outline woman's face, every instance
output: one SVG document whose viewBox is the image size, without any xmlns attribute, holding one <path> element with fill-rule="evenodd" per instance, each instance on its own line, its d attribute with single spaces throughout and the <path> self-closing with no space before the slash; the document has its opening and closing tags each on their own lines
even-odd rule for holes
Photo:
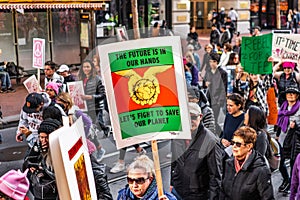
<svg viewBox="0 0 300 200">
<path fill-rule="evenodd" d="M 290 75 L 293 71 L 293 68 L 288 67 L 284 67 L 286 68 L 283 68 L 284 72 L 286 75 Z"/>
<path fill-rule="evenodd" d="M 83 64 L 83 71 L 85 75 L 90 75 L 92 70 L 92 65 L 91 67 L 90 63 L 86 62 L 84 63 Z"/>
<path fill-rule="evenodd" d="M 253 144 L 247 144 L 245 143 L 243 138 L 239 136 L 234 136 L 232 140 L 233 148 L 233 156 L 238 160 L 244 160 L 249 152 L 253 146 Z"/>
<path fill-rule="evenodd" d="M 55 91 L 51 88 L 46 88 L 46 93 L 48 94 L 51 99 L 55 97 L 56 96 Z"/>
<path fill-rule="evenodd" d="M 250 79 L 254 82 L 258 82 L 259 80 L 259 75 L 254 74 L 250 74 Z"/>
<path fill-rule="evenodd" d="M 229 99 L 227 101 L 227 110 L 229 114 L 234 115 L 240 111 L 241 104 L 240 106 L 240 104 L 238 105 L 235 104 L 235 102 Z"/>
<path fill-rule="evenodd" d="M 240 56 L 236 55 L 235 56 L 233 59 L 233 60 L 235 64 L 239 64 L 239 57 Z"/>
<path fill-rule="evenodd" d="M 294 93 L 286 93 L 286 99 L 289 103 L 293 103 L 296 102 L 299 96 L 298 94 Z"/>
<path fill-rule="evenodd" d="M 133 169 L 128 172 L 127 179 L 131 192 L 138 198 L 142 198 L 146 192 L 153 178 L 154 177 L 149 177 L 149 173 L 146 173 L 145 170 L 137 168 L 135 169 Z"/>
<path fill-rule="evenodd" d="M 206 50 L 207 53 L 209 53 L 213 50 L 212 49 L 211 47 L 207 47 Z"/>
<path fill-rule="evenodd" d="M 48 134 L 42 132 L 39 134 L 39 138 L 40 144 L 42 148 L 43 149 L 48 149 L 49 145 L 49 138 Z"/>
<path fill-rule="evenodd" d="M 187 54 L 186 57 L 187 62 L 193 63 L 192 55 L 191 54 Z"/>
</svg>

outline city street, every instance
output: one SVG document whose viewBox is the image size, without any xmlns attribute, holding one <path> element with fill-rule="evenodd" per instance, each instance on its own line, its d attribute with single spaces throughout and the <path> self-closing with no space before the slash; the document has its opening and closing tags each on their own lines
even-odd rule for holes
<svg viewBox="0 0 300 200">
<path fill-rule="evenodd" d="M 25 142 L 21 143 L 17 143 L 15 140 L 15 136 L 16 128 L 9 128 L 3 129 L 0 132 L 2 134 L 3 142 L 0 146 L 0 177 L 5 173 L 11 169 L 18 169 L 22 167 L 22 159 L 27 148 L 27 144 Z M 109 171 L 117 160 L 118 158 L 118 152 L 116 148 L 111 135 L 109 138 L 105 138 L 100 140 L 102 145 L 106 149 L 106 153 L 102 162 L 106 164 L 106 173 L 108 177 L 109 185 L 114 198 L 116 200 L 118 191 L 126 185 L 126 175 L 125 171 L 120 173 L 114 174 L 109 173 Z M 170 151 L 170 141 L 158 141 L 160 161 L 164 187 L 165 191 L 169 189 L 170 171 L 170 160 L 166 156 Z M 288 197 L 283 197 L 282 193 L 277 193 L 277 189 L 281 183 L 281 176 L 278 170 L 272 173 L 272 182 L 273 182 L 275 198 L 278 200 L 288 200 Z M 132 162 L 134 158 L 137 154 L 134 148 L 132 147 L 127 149 L 127 152 L 125 157 L 125 161 L 127 165 Z M 141 144 L 147 151 L 147 155 L 151 158 L 152 157 L 151 150 L 151 146 L 145 143 Z"/>
</svg>

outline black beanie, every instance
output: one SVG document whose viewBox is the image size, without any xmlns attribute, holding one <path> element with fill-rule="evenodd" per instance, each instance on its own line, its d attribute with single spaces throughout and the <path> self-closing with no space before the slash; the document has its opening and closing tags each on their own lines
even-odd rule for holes
<svg viewBox="0 0 300 200">
<path fill-rule="evenodd" d="M 49 118 L 47 119 L 46 119 L 41 123 L 39 128 L 38 131 L 39 134 L 42 133 L 50 134 L 51 133 L 59 128 L 62 124 L 58 120 L 50 118 Z"/>
</svg>

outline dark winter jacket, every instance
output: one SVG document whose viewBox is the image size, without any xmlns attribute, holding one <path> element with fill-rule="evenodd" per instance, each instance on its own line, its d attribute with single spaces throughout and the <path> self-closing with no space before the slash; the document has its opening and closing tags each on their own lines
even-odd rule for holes
<svg viewBox="0 0 300 200">
<path fill-rule="evenodd" d="M 91 159 L 92 169 L 94 177 L 96 189 L 97 197 L 98 200 L 113 200 L 113 198 L 110 192 L 110 188 L 109 188 L 107 180 L 107 176 L 105 173 L 105 166 L 102 164 L 98 163 L 95 157 L 94 156 L 90 156 Z"/>
<path fill-rule="evenodd" d="M 219 42 L 222 46 L 223 48 L 224 44 L 225 44 L 230 42 L 230 38 L 229 33 L 227 30 L 222 33 L 221 34 L 219 40 Z"/>
<path fill-rule="evenodd" d="M 222 184 L 220 199 L 225 200 L 261 200 L 259 199 L 269 200 L 274 199 L 272 183 L 271 182 L 271 173 L 269 168 L 266 164 L 264 158 L 254 150 L 252 152 L 238 173 L 236 173 L 234 162 L 234 157 L 229 158 L 225 162 Z"/>
<path fill-rule="evenodd" d="M 297 81 L 295 72 L 292 72 L 291 77 L 290 75 L 288 79 L 286 79 L 286 74 L 284 73 L 281 74 L 278 81 L 278 89 L 279 97 L 278 102 L 280 106 L 281 106 L 286 99 L 285 96 L 285 91 L 287 87 L 293 85 L 297 85 L 299 88 L 299 85 Z"/>
<path fill-rule="evenodd" d="M 292 167 L 297 156 L 300 152 L 300 127 L 298 127 L 297 124 L 295 128 L 290 128 L 288 132 L 284 141 L 283 148 L 283 157 L 286 159 L 290 159 L 290 164 Z"/>
<path fill-rule="evenodd" d="M 201 123 L 196 134 L 194 135 L 188 147 L 180 156 L 180 152 L 177 156 L 179 158 L 171 164 L 171 184 L 175 189 L 180 196 L 186 200 L 213 199 L 218 199 L 219 190 L 220 190 L 221 171 L 222 150 L 218 143 L 218 138 L 214 134 L 204 127 L 202 123 Z M 173 151 L 172 156 L 173 158 Z"/>
<path fill-rule="evenodd" d="M 100 77 L 98 76 L 93 76 L 95 77 L 90 77 L 86 83 L 84 90 L 86 96 L 87 95 L 92 95 L 93 97 L 93 99 L 85 101 L 87 102 L 87 106 L 89 111 L 98 110 L 100 109 L 100 101 L 104 99 L 105 97 L 105 89 L 102 83 L 102 81 Z"/>
<path fill-rule="evenodd" d="M 210 43 L 214 45 L 214 44 L 218 44 L 219 43 L 220 31 L 217 29 L 213 30 L 212 30 L 210 34 Z"/>
</svg>

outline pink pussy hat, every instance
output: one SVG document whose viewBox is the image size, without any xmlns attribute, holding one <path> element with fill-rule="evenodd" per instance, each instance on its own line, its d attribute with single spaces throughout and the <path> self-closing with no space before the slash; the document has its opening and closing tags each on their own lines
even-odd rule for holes
<svg viewBox="0 0 300 200">
<path fill-rule="evenodd" d="M 59 91 L 59 87 L 63 86 L 62 85 L 61 83 L 51 82 L 50 82 L 46 85 L 46 89 L 48 89 L 49 88 L 54 90 L 56 95 L 58 95 Z"/>
<path fill-rule="evenodd" d="M 26 176 L 28 171 L 28 168 L 23 174 L 18 168 L 18 171 L 14 170 L 11 170 L 9 171 L 1 177 L 0 178 L 0 191 L 6 195 L 16 200 L 22 200 L 25 198 L 26 194 L 29 189 L 29 181 Z"/>
<path fill-rule="evenodd" d="M 283 62 L 282 67 L 285 68 L 290 68 L 294 69 L 295 65 L 295 63 L 291 62 Z"/>
</svg>

